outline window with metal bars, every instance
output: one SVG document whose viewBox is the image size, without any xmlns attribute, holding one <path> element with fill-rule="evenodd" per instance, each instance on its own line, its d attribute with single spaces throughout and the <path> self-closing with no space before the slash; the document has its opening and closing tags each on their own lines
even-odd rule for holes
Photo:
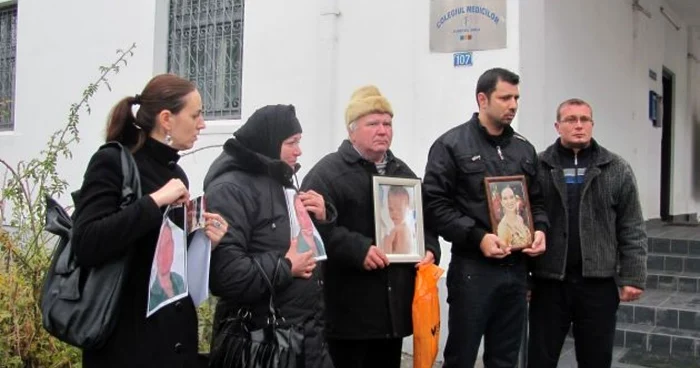
<svg viewBox="0 0 700 368">
<path fill-rule="evenodd" d="M 16 45 L 17 33 L 17 4 L 0 8 L 0 131 L 10 131 L 14 129 L 14 110 L 15 76 Z"/>
<path fill-rule="evenodd" d="M 223 119 L 239 119 L 241 112 L 241 93 L 243 26 L 243 0 L 170 0 L 168 55 L 168 71 L 194 82 L 197 86 L 202 97 L 205 120 Z"/>
</svg>

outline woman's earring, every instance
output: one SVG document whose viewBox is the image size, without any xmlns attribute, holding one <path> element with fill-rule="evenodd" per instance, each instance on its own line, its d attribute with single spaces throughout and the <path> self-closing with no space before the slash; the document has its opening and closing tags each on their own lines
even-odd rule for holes
<svg viewBox="0 0 700 368">
<path fill-rule="evenodd" d="M 165 142 L 167 145 L 171 145 L 172 142 L 172 138 L 170 134 L 168 133 L 167 132 L 165 138 Z"/>
</svg>

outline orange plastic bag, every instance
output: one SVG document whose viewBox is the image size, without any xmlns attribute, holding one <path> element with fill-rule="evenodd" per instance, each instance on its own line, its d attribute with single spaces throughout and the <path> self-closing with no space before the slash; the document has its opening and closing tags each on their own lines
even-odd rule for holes
<svg viewBox="0 0 700 368">
<path fill-rule="evenodd" d="M 440 333 L 440 314 L 439 299 L 437 283 L 444 270 L 434 264 L 422 265 L 418 270 L 415 283 L 415 290 L 412 308 L 413 332 L 413 368 L 431 368 L 434 363 L 437 356 Z"/>
</svg>

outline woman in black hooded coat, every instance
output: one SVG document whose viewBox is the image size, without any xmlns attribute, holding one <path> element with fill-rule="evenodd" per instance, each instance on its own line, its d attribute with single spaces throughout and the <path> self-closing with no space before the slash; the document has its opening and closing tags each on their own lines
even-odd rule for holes
<svg viewBox="0 0 700 368">
<path fill-rule="evenodd" d="M 211 166 L 204 180 L 204 189 L 210 211 L 220 213 L 229 225 L 228 231 L 217 248 L 212 253 L 210 275 L 210 290 L 218 299 L 214 321 L 213 342 L 222 336 L 222 322 L 237 313 L 241 308 L 252 311 L 252 322 L 256 329 L 264 326 L 267 320 L 270 293 L 266 281 L 255 261 L 260 264 L 268 279 L 274 282 L 275 306 L 288 323 L 302 327 L 304 336 L 303 353 L 299 358 L 297 368 L 332 367 L 323 332 L 322 283 L 319 268 L 311 252 L 298 253 L 296 241 L 292 241 L 290 213 L 295 213 L 286 193 L 295 190 L 317 227 L 327 226 L 335 220 L 335 209 L 326 206 L 322 196 L 312 191 L 298 192 L 292 180 L 299 166 L 296 159 L 301 155 L 300 142 L 302 130 L 292 105 L 273 105 L 258 109 L 224 146 L 224 150 Z M 217 351 L 217 344 L 213 344 L 212 358 L 225 352 Z"/>
</svg>

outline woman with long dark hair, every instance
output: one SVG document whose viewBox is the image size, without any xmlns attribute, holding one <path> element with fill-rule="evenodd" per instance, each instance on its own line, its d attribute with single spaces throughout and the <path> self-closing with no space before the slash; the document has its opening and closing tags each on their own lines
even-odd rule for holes
<svg viewBox="0 0 700 368">
<path fill-rule="evenodd" d="M 143 196 L 121 210 L 122 176 L 119 149 L 110 147 L 100 149 L 92 157 L 86 171 L 75 213 L 75 223 L 72 241 L 78 263 L 83 267 L 99 266 L 128 255 L 128 266 L 126 282 L 121 294 L 117 325 L 106 345 L 96 350 L 83 350 L 83 367 L 194 367 L 207 364 L 198 359 L 198 338 L 196 309 L 190 296 L 167 305 L 146 319 L 151 267 L 165 210 L 168 206 L 184 204 L 189 198 L 187 175 L 178 164 L 179 151 L 192 148 L 200 131 L 205 128 L 202 112 L 201 96 L 192 83 L 175 75 L 163 74 L 152 78 L 140 94 L 124 98 L 115 105 L 108 120 L 106 141 L 117 141 L 132 152 L 139 171 Z M 227 224 L 219 214 L 205 213 L 207 235 L 215 247 L 227 229 Z M 170 218 L 182 228 L 184 219 L 182 215 Z"/>
<path fill-rule="evenodd" d="M 498 225 L 497 230 L 498 235 L 508 246 L 519 247 L 529 246 L 533 241 L 531 232 L 523 218 L 519 213 L 519 204 L 518 199 L 512 187 L 508 186 L 501 189 L 500 199 L 503 216 Z"/>
</svg>

